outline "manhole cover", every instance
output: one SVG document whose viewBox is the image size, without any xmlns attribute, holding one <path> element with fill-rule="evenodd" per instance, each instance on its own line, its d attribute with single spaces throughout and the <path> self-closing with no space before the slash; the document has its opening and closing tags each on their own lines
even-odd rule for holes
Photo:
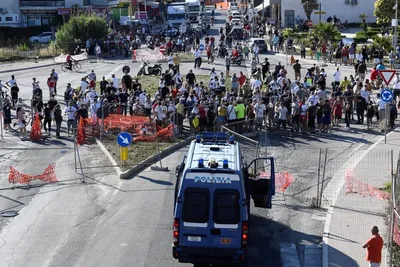
<svg viewBox="0 0 400 267">
<path fill-rule="evenodd" d="M 0 215 L 3 217 L 14 217 L 20 214 L 16 211 L 14 211 L 10 210 L 10 211 L 1 212 Z"/>
</svg>

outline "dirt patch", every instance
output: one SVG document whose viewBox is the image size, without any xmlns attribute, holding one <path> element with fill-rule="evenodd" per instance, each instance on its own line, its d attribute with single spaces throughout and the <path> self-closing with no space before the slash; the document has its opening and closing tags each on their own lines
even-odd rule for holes
<svg viewBox="0 0 400 267">
<path fill-rule="evenodd" d="M 114 140 L 102 140 L 103 144 L 113 157 L 116 162 L 120 165 L 122 171 L 125 171 L 133 167 L 144 160 L 173 145 L 183 140 L 176 139 L 166 142 L 134 142 L 129 146 L 128 151 L 128 159 L 123 167 L 120 158 L 120 147 L 116 143 L 116 136 Z"/>
</svg>

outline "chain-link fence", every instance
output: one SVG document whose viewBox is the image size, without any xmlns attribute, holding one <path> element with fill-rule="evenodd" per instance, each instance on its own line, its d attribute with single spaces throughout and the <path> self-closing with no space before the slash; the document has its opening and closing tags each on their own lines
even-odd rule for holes
<svg viewBox="0 0 400 267">
<path fill-rule="evenodd" d="M 388 267 L 400 267 L 400 226 L 399 222 L 400 216 L 400 171 L 400 152 L 397 162 L 396 172 L 392 174 L 391 185 L 391 198 L 389 210 L 389 231 L 388 238 L 389 242 L 388 247 L 389 252 L 388 263 L 389 261 Z"/>
</svg>

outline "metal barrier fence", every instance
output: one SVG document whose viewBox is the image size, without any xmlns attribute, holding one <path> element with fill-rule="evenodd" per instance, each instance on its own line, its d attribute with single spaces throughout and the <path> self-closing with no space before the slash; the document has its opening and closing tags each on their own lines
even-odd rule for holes
<svg viewBox="0 0 400 267">
<path fill-rule="evenodd" d="M 400 267 L 400 229 L 399 231 L 400 226 L 399 222 L 400 216 L 400 181 L 400 152 L 397 162 L 396 172 L 392 173 L 391 186 L 391 198 L 389 210 L 390 210 L 389 219 L 388 249 L 389 251 L 388 262 L 387 266 L 392 267 Z"/>
<path fill-rule="evenodd" d="M 226 132 L 229 134 L 234 136 L 236 141 L 238 141 L 241 145 L 241 151 L 245 158 L 248 163 L 253 159 L 259 157 L 260 153 L 260 142 L 257 140 L 251 138 L 250 136 L 256 137 L 256 135 L 251 133 L 252 131 L 249 130 L 243 131 L 249 124 L 249 121 L 245 121 L 241 122 L 236 122 L 228 124 L 221 126 L 221 132 Z"/>
</svg>

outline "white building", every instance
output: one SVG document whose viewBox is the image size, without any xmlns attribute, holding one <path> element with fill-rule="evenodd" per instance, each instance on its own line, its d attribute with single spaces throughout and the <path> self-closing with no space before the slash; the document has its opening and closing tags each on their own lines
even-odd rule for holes
<svg viewBox="0 0 400 267">
<path fill-rule="evenodd" d="M 350 23 L 360 22 L 359 14 L 367 14 L 367 22 L 375 22 L 376 20 L 373 14 L 375 0 L 316 0 L 315 2 L 322 6 L 320 10 L 327 13 L 321 15 L 321 21 L 327 22 L 325 21 L 329 16 L 333 17 L 334 15 L 343 22 L 346 20 Z M 269 16 L 281 22 L 283 27 L 294 27 L 298 15 L 303 19 L 307 19 L 301 0 L 264 0 L 263 4 L 254 8 L 258 11 L 262 10 L 262 7 L 267 8 L 270 12 Z M 311 19 L 314 23 L 318 23 L 319 19 L 319 15 L 313 13 L 319 10 L 315 10 L 311 15 Z"/>
<path fill-rule="evenodd" d="M 76 5 L 97 11 L 100 11 L 119 4 L 119 0 L 0 0 L 0 26 L 25 27 L 33 26 L 50 25 L 53 17 L 58 14 L 69 14 L 71 6 Z"/>
</svg>

